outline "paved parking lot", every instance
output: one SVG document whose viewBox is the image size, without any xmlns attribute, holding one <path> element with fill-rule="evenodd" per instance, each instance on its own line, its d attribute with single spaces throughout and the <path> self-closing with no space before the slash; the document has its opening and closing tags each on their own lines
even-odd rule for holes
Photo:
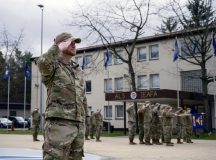
<svg viewBox="0 0 216 160">
<path fill-rule="evenodd" d="M 101 156 L 106 158 L 104 159 L 121 160 L 144 160 L 142 159 L 151 160 L 216 160 L 216 156 L 215 152 L 216 146 L 216 141 L 204 140 L 194 140 L 195 143 L 191 144 L 183 143 L 185 144 L 177 144 L 173 147 L 168 147 L 164 145 L 155 145 L 151 146 L 141 145 L 138 144 L 133 146 L 128 145 L 128 137 L 102 137 L 102 142 L 96 142 L 92 140 L 85 141 L 85 153 Z M 0 151 L 4 148 L 23 148 L 37 150 L 41 153 L 41 148 L 43 141 L 42 136 L 39 136 L 40 142 L 32 142 L 32 135 L 10 135 L 0 134 Z M 137 137 L 135 142 L 138 142 Z M 173 142 L 177 142 L 174 139 Z M 0 154 L 1 157 L 1 151 Z"/>
</svg>

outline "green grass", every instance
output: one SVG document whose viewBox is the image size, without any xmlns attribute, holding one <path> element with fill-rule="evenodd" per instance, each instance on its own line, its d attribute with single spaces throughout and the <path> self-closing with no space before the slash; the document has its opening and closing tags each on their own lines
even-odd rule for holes
<svg viewBox="0 0 216 160">
<path fill-rule="evenodd" d="M 103 131 L 101 136 L 104 137 L 112 137 L 125 136 L 123 131 L 115 131 L 111 133 L 110 131 L 110 133 L 107 131 Z"/>
<path fill-rule="evenodd" d="M 15 129 L 14 131 L 10 130 L 2 129 L 4 130 L 0 130 L 0 134 L 14 134 L 27 135 L 31 135 L 32 133 L 32 131 L 30 130 L 17 130 Z"/>
<path fill-rule="evenodd" d="M 1 129 L 0 132 L 0 134 L 16 134 L 27 135 L 31 135 L 32 133 L 32 131 L 30 130 L 18 130 L 10 131 L 12 130 Z M 103 131 L 101 136 L 104 137 L 112 137 L 125 136 L 124 133 L 124 131 L 115 131 L 111 133 L 110 131 L 110 133 L 107 131 Z M 212 133 L 210 134 L 206 133 L 202 133 L 200 137 L 201 140 L 216 140 L 216 133 Z M 196 139 L 193 133 L 192 138 L 192 139 Z M 128 136 L 128 131 L 127 134 Z M 39 134 L 41 134 L 40 132 Z"/>
</svg>

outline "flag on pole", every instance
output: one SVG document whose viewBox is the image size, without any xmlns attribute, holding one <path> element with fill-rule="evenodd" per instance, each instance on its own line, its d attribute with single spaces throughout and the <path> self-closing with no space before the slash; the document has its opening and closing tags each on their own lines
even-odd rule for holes
<svg viewBox="0 0 216 160">
<path fill-rule="evenodd" d="M 213 55 L 216 56 L 216 44 L 215 33 L 213 33 L 212 38 L 213 51 Z"/>
<path fill-rule="evenodd" d="M 108 47 L 105 53 L 105 60 L 104 61 L 105 63 L 104 64 L 106 70 L 108 65 L 109 59 L 109 53 L 110 55 L 109 50 Z"/>
<path fill-rule="evenodd" d="M 175 49 L 173 53 L 173 62 L 174 62 L 178 59 L 180 52 L 178 41 L 177 37 L 176 39 L 175 42 Z"/>
<path fill-rule="evenodd" d="M 30 66 L 31 65 L 27 64 L 25 66 L 25 76 L 26 78 L 30 78 L 31 76 Z"/>
<path fill-rule="evenodd" d="M 85 59 L 85 51 L 83 55 L 82 66 L 81 67 L 83 71 L 85 68 L 85 64 L 86 66 L 85 62 L 86 64 Z"/>
<path fill-rule="evenodd" d="M 5 71 L 3 79 L 4 77 L 4 80 L 8 80 L 10 76 L 10 65 L 8 63 L 5 68 Z"/>
</svg>

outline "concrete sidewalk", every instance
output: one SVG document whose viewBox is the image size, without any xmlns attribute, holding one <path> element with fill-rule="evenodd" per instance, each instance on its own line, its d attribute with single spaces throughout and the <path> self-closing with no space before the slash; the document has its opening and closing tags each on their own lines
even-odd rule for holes
<svg viewBox="0 0 216 160">
<path fill-rule="evenodd" d="M 216 160 L 216 153 L 215 155 L 216 147 L 216 141 L 204 140 L 194 140 L 195 143 L 191 144 L 183 143 L 185 144 L 177 144 L 173 147 L 168 147 L 165 145 L 156 145 L 150 146 L 142 145 L 136 144 L 138 145 L 128 145 L 128 137 L 102 137 L 102 142 L 96 142 L 92 140 L 85 141 L 85 153 L 88 153 L 102 156 L 107 157 L 114 160 L 144 160 L 142 159 L 149 160 Z M 32 142 L 32 135 L 10 135 L 0 134 L 0 148 L 25 148 L 36 149 L 41 150 L 41 145 L 42 147 L 43 140 L 42 136 L 39 136 L 40 142 Z M 176 140 L 172 140 L 172 141 L 176 143 Z M 138 141 L 136 137 L 136 143 Z"/>
</svg>

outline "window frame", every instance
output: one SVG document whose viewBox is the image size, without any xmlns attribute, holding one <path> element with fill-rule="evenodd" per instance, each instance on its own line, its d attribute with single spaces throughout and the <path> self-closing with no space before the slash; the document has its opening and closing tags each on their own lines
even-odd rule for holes
<svg viewBox="0 0 216 160">
<path fill-rule="evenodd" d="M 113 89 L 112 84 L 112 78 L 106 78 L 108 79 L 104 79 L 104 92 L 112 92 Z M 107 86 L 108 83 L 105 82 L 109 82 L 107 81 L 111 81 L 111 90 L 107 90 L 108 87 Z"/>
<path fill-rule="evenodd" d="M 123 91 L 124 85 L 123 77 L 118 77 L 114 79 L 115 83 L 115 91 Z M 122 82 L 122 88 L 121 89 L 117 89 L 117 80 L 121 80 Z"/>
<path fill-rule="evenodd" d="M 148 88 L 148 79 L 147 75 L 138 75 L 137 78 L 137 89 L 140 90 L 147 90 Z M 138 86 L 142 86 L 140 84 L 139 78 L 142 78 L 143 77 L 147 78 L 143 81 L 146 81 L 146 87 L 142 88 Z"/>
<path fill-rule="evenodd" d="M 92 85 L 91 80 L 87 80 L 86 82 L 85 80 L 85 92 L 89 94 L 92 93 Z M 91 86 L 90 91 L 87 91 L 87 83 L 90 82 L 90 88 Z"/>
<path fill-rule="evenodd" d="M 106 105 L 104 106 L 104 120 L 112 120 L 112 105 Z M 108 110 L 111 110 L 110 114 L 111 113 L 111 115 L 109 115 L 109 113 L 108 114 L 106 114 L 108 108 Z M 108 116 L 107 116 L 108 115 Z M 108 116 L 109 116 L 109 117 Z"/>
<path fill-rule="evenodd" d="M 150 74 L 150 89 L 160 89 L 160 78 L 159 74 Z M 154 87 L 153 84 L 154 83 L 153 80 L 153 76 L 154 76 L 157 75 L 158 77 L 158 86 Z"/>
<path fill-rule="evenodd" d="M 147 59 L 147 47 L 138 47 L 137 50 L 137 60 L 138 62 L 142 61 L 146 61 Z M 141 59 L 140 56 L 140 52 L 141 54 L 140 50 L 143 49 L 145 50 L 144 55 L 145 53 L 145 59 Z"/>
<path fill-rule="evenodd" d="M 149 48 L 149 59 L 152 60 L 158 60 L 159 58 L 159 45 L 157 44 L 153 44 L 155 45 L 150 45 Z M 152 56 L 153 51 L 152 53 L 152 47 L 155 47 L 153 46 L 157 46 L 157 57 L 152 57 Z"/>
<path fill-rule="evenodd" d="M 115 119 L 118 120 L 123 120 L 124 118 L 124 106 L 122 105 L 115 105 Z M 123 111 L 122 109 L 122 117 L 118 117 L 117 113 L 117 109 L 118 107 L 122 107 Z"/>
</svg>

